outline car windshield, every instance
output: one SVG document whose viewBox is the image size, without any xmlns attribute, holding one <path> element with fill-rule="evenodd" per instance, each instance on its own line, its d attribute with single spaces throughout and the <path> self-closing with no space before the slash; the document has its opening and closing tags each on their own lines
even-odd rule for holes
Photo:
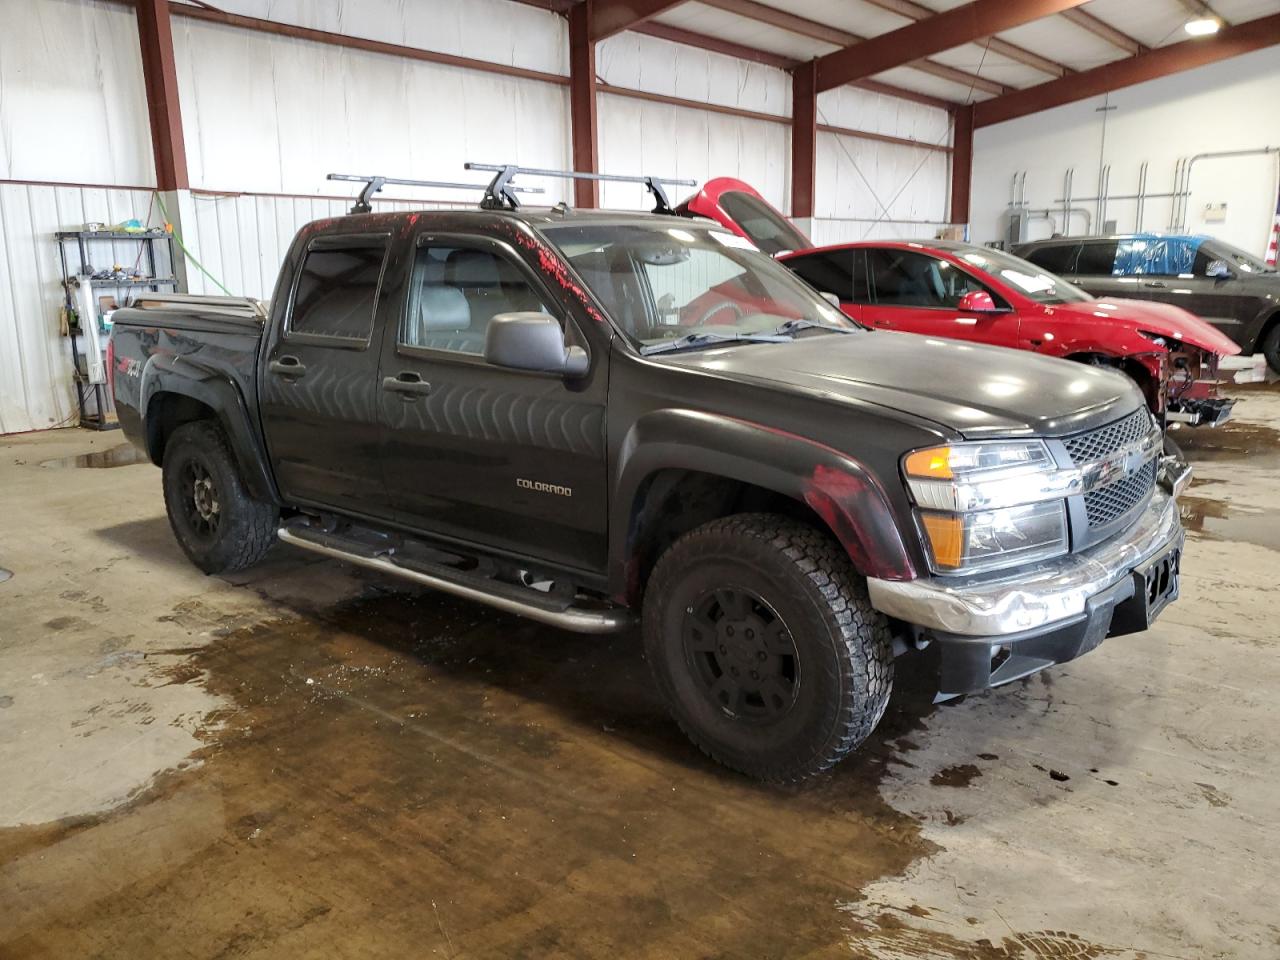
<svg viewBox="0 0 1280 960">
<path fill-rule="evenodd" d="M 1209 253 L 1209 259 L 1220 259 L 1225 260 L 1235 268 L 1245 273 L 1275 273 L 1277 269 L 1250 254 L 1230 244 L 1216 239 L 1202 244 L 1202 252 Z"/>
<path fill-rule="evenodd" d="M 974 248 L 959 254 L 964 261 L 1002 281 L 1037 302 L 1048 305 L 1087 301 L 1096 299 L 1081 289 L 1027 261 L 1002 251 L 988 248 Z"/>
<path fill-rule="evenodd" d="M 849 332 L 860 327 L 778 263 L 755 248 L 750 242 L 721 228 L 656 223 L 650 224 L 568 224 L 543 228 L 546 235 L 559 249 L 617 324 L 646 352 L 711 346 L 725 341 L 772 342 L 824 332 Z"/>
</svg>

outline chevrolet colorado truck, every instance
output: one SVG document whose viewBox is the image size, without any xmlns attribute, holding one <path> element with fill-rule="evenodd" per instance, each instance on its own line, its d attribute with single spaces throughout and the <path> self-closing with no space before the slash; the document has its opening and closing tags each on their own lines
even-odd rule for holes
<svg viewBox="0 0 1280 960">
<path fill-rule="evenodd" d="M 1161 451 L 1161 434 L 1134 382 L 1112 371 L 996 347 L 862 328 L 780 264 L 717 224 L 669 215 L 573 211 L 563 207 L 352 214 L 307 224 L 292 242 L 271 300 L 150 295 L 115 314 L 108 364 L 122 429 L 163 471 L 163 493 L 174 535 L 193 564 L 212 574 L 255 564 L 279 541 L 567 629 L 599 633 L 639 628 L 656 683 L 680 727 L 713 759 L 756 778 L 792 782 L 829 768 L 871 734 L 889 699 L 896 655 L 934 643 L 940 650 L 939 696 L 978 692 L 1082 655 L 1110 636 L 1143 630 L 1176 594 L 1183 535 L 1174 498 L 1190 470 Z M 708 321 L 733 302 L 733 322 Z"/>
</svg>

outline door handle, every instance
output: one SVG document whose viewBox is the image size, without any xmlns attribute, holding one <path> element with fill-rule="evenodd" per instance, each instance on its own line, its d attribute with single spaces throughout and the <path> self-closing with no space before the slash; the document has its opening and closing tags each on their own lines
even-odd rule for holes
<svg viewBox="0 0 1280 960">
<path fill-rule="evenodd" d="M 1165 282 L 1161 281 L 1147 281 L 1144 285 L 1150 288 L 1164 288 L 1167 286 Z"/>
<path fill-rule="evenodd" d="M 406 401 L 412 400 L 417 396 L 426 395 L 431 392 L 431 383 L 422 380 L 419 374 L 412 372 L 403 372 L 394 377 L 389 376 L 384 378 L 382 382 L 382 387 L 385 391 L 401 393 Z"/>
<path fill-rule="evenodd" d="M 273 373 L 290 378 L 304 376 L 307 368 L 293 355 L 284 355 L 270 362 L 268 368 Z"/>
</svg>

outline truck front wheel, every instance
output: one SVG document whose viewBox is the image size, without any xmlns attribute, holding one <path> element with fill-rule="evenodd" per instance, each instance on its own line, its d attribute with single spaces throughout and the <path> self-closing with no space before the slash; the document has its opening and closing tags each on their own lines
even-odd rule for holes
<svg viewBox="0 0 1280 960">
<path fill-rule="evenodd" d="M 643 614 L 645 651 L 657 683 L 679 725 L 696 745 L 718 762 L 755 778 L 778 782 L 796 781 L 828 769 L 867 738 L 884 713 L 892 686 L 892 648 L 886 619 L 870 606 L 866 588 L 840 546 L 820 530 L 777 514 L 740 514 L 712 521 L 679 538 L 658 560 L 646 589 Z"/>
<path fill-rule="evenodd" d="M 275 541 L 278 512 L 275 506 L 252 499 L 246 489 L 227 441 L 220 427 L 211 421 L 197 421 L 181 425 L 166 442 L 163 458 L 163 487 L 167 512 L 175 537 L 190 560 L 205 573 L 213 574 L 240 570 L 260 561 Z"/>
</svg>

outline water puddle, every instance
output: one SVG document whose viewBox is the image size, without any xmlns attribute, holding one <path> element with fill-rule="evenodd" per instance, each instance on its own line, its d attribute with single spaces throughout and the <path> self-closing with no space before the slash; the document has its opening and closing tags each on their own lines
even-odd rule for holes
<svg viewBox="0 0 1280 960">
<path fill-rule="evenodd" d="M 1216 539 L 1250 543 L 1280 551 L 1280 512 L 1237 507 L 1227 502 L 1189 493 L 1179 498 L 1178 503 L 1183 526 L 1189 532 L 1206 535 Z"/>
<path fill-rule="evenodd" d="M 78 455 L 41 461 L 39 465 L 46 468 L 111 468 L 151 462 L 146 453 L 130 443 L 123 443 L 110 448 Z"/>
</svg>

